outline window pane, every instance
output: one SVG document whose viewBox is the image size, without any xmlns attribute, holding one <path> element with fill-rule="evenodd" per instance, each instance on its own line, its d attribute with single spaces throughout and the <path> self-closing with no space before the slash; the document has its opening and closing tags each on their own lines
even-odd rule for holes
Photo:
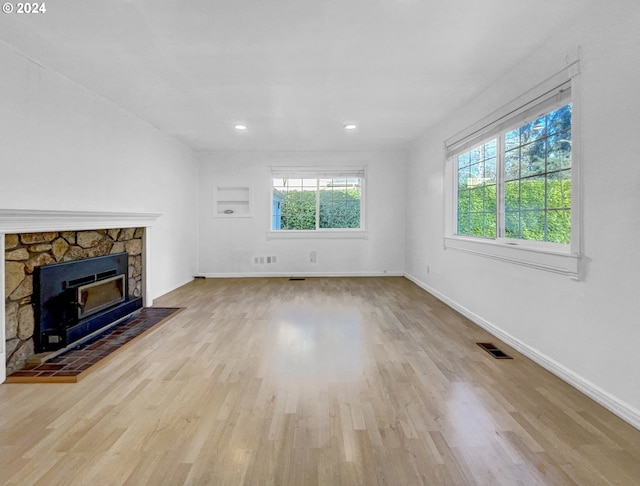
<svg viewBox="0 0 640 486">
<path fill-rule="evenodd" d="M 545 240 L 544 220 L 545 212 L 543 211 L 521 211 L 521 238 L 528 240 L 541 241 Z"/>
<path fill-rule="evenodd" d="M 305 190 L 312 190 L 316 189 L 318 183 L 317 179 L 303 179 L 302 181 L 302 185 Z"/>
<path fill-rule="evenodd" d="M 482 184 L 482 180 L 483 168 L 480 163 L 469 166 L 468 171 L 469 176 L 466 182 L 467 183 L 467 187 L 472 188 Z"/>
<path fill-rule="evenodd" d="M 483 158 L 482 155 L 483 149 L 482 151 L 482 146 L 481 146 L 474 149 L 469 152 L 470 158 L 470 162 L 471 164 L 475 164 L 479 162 Z"/>
<path fill-rule="evenodd" d="M 547 170 L 550 171 L 569 168 L 571 165 L 571 132 L 569 131 L 563 133 L 550 136 L 547 141 Z"/>
<path fill-rule="evenodd" d="M 286 230 L 302 230 L 315 229 L 315 191 L 303 191 L 301 187 L 287 187 L 283 192 L 284 198 L 280 206 L 281 216 L 281 229 Z"/>
<path fill-rule="evenodd" d="M 520 212 L 507 212 L 505 215 L 505 237 L 510 238 L 521 238 L 520 229 L 520 224 L 519 220 Z"/>
<path fill-rule="evenodd" d="M 469 179 L 470 179 L 471 175 L 468 169 L 463 169 L 458 172 L 458 181 L 459 187 L 464 189 L 467 188 L 467 184 Z"/>
<path fill-rule="evenodd" d="M 532 175 L 541 174 L 545 172 L 545 151 L 546 145 L 545 140 L 540 140 L 522 147 L 521 170 L 521 177 L 526 177 Z"/>
<path fill-rule="evenodd" d="M 520 181 L 513 181 L 505 183 L 505 211 L 518 211 L 520 207 Z"/>
<path fill-rule="evenodd" d="M 471 213 L 470 217 L 471 219 L 471 225 L 470 234 L 474 236 L 484 236 L 484 213 Z"/>
<path fill-rule="evenodd" d="M 505 133 L 505 151 L 509 151 L 515 148 L 520 146 L 520 141 L 519 130 L 518 129 Z"/>
<path fill-rule="evenodd" d="M 496 218 L 496 212 L 492 213 L 484 213 L 484 237 L 495 238 L 497 234 Z"/>
<path fill-rule="evenodd" d="M 545 176 L 522 179 L 520 186 L 520 209 L 525 210 L 532 209 L 543 210 L 545 206 Z"/>
<path fill-rule="evenodd" d="M 497 199 L 496 185 L 495 184 L 491 185 L 487 185 L 485 188 L 485 211 L 489 212 L 496 213 L 497 202 L 496 197 Z"/>
<path fill-rule="evenodd" d="M 291 188 L 301 188 L 303 180 L 298 178 L 299 179 L 282 179 L 285 181 L 285 185 L 286 185 Z"/>
<path fill-rule="evenodd" d="M 304 213 L 303 211 L 301 225 L 300 229 L 305 230 L 312 230 L 316 229 L 316 216 L 315 197 L 315 193 L 309 192 L 304 192 L 303 195 Z"/>
<path fill-rule="evenodd" d="M 285 198 L 285 193 L 275 187 L 275 183 L 272 193 L 272 229 L 277 230 L 282 228 L 282 213 L 281 209 L 282 203 Z"/>
<path fill-rule="evenodd" d="M 458 156 L 458 169 L 463 168 L 469 165 L 470 164 L 470 160 L 469 153 L 467 152 Z"/>
<path fill-rule="evenodd" d="M 477 187 L 469 190 L 470 198 L 470 212 L 482 212 L 484 209 L 484 187 Z"/>
<path fill-rule="evenodd" d="M 458 213 L 465 213 L 470 211 L 470 195 L 468 190 L 459 190 L 458 195 Z"/>
<path fill-rule="evenodd" d="M 493 157 L 486 160 L 484 164 L 484 175 L 483 179 L 485 184 L 490 183 L 496 183 L 496 159 L 497 158 Z"/>
<path fill-rule="evenodd" d="M 531 123 L 528 124 L 523 126 L 519 129 L 520 135 L 520 140 L 519 138 L 520 145 L 523 145 L 529 142 L 531 139 L 530 134 L 531 136 Z"/>
<path fill-rule="evenodd" d="M 571 189 L 570 172 L 567 170 L 549 174 L 547 178 L 547 209 L 569 209 L 571 206 Z"/>
<path fill-rule="evenodd" d="M 551 134 L 558 132 L 562 132 L 571 128 L 572 108 L 572 104 L 568 104 L 548 114 L 547 117 L 548 132 Z"/>
<path fill-rule="evenodd" d="M 491 158 L 496 157 L 497 153 L 497 140 L 495 139 L 490 141 L 484 145 L 484 158 L 487 159 Z"/>
<path fill-rule="evenodd" d="M 458 213 L 458 221 L 457 228 L 458 226 L 457 234 L 466 235 L 470 234 L 470 222 L 469 213 Z"/>
<path fill-rule="evenodd" d="M 519 147 L 515 149 L 505 153 L 505 180 L 512 180 L 520 178 L 520 152 Z"/>
<path fill-rule="evenodd" d="M 543 137 L 546 135 L 546 117 L 544 116 L 536 120 L 532 121 L 521 127 L 520 132 L 520 140 L 521 144 L 525 144 L 530 143 Z"/>
<path fill-rule="evenodd" d="M 571 227 L 570 220 L 570 210 L 549 210 L 547 218 L 548 233 L 547 237 L 548 241 L 559 243 L 570 243 L 570 231 Z"/>
</svg>

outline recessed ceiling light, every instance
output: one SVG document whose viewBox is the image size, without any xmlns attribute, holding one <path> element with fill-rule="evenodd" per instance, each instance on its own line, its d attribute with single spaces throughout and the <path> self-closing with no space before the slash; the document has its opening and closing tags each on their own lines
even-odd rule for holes
<svg viewBox="0 0 640 486">
<path fill-rule="evenodd" d="M 349 124 L 345 124 L 344 127 L 345 130 L 355 130 L 357 127 L 357 125 L 353 123 L 347 123 Z"/>
<path fill-rule="evenodd" d="M 234 127 L 236 130 L 240 130 L 240 131 L 248 129 L 247 128 L 247 126 L 243 124 L 235 124 Z"/>
</svg>

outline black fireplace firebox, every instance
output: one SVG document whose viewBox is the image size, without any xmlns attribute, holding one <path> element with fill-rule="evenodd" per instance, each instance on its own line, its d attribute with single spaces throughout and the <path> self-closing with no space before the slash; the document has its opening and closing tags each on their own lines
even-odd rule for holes
<svg viewBox="0 0 640 486">
<path fill-rule="evenodd" d="M 128 296 L 128 253 L 120 253 L 110 255 L 42 266 L 34 268 L 34 303 L 36 324 L 40 328 L 34 333 L 35 349 L 36 353 L 55 350 L 67 347 L 133 313 L 142 308 L 142 298 Z"/>
</svg>

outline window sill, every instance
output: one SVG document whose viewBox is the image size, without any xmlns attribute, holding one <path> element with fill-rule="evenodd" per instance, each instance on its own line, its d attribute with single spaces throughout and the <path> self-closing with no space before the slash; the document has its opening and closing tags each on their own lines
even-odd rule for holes
<svg viewBox="0 0 640 486">
<path fill-rule="evenodd" d="M 580 256 L 572 253 L 520 245 L 510 245 L 499 241 L 449 236 L 444 238 L 445 249 L 450 249 L 483 256 L 494 259 L 561 274 L 579 280 L 579 270 Z"/>
<path fill-rule="evenodd" d="M 283 230 L 279 231 L 268 231 L 266 234 L 267 240 L 278 239 L 368 239 L 368 231 L 353 230 L 349 231 L 333 230 L 326 230 L 322 231 L 314 230 Z"/>
</svg>

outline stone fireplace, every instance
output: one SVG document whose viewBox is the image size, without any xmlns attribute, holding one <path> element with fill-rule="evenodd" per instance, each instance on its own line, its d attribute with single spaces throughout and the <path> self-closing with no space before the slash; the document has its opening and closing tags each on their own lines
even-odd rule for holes
<svg viewBox="0 0 640 486">
<path fill-rule="evenodd" d="M 34 289 L 34 273 L 40 273 L 36 269 L 46 266 L 61 266 L 65 262 L 73 262 L 111 255 L 122 254 L 124 259 L 123 282 L 111 279 L 103 288 L 103 294 L 117 291 L 120 287 L 128 289 L 127 301 L 136 299 L 150 305 L 147 298 L 147 285 L 149 273 L 147 258 L 150 241 L 150 227 L 160 214 L 103 213 L 46 211 L 0 210 L 0 248 L 4 256 L 0 270 L 3 283 L 0 287 L 0 295 L 5 302 L 0 317 L 0 348 L 2 359 L 0 366 L 0 382 L 4 381 L 6 375 L 21 368 L 29 357 L 36 354 L 34 334 L 37 330 Z M 95 299 L 97 294 L 87 281 L 82 288 L 86 306 L 98 305 L 86 299 Z"/>
</svg>

